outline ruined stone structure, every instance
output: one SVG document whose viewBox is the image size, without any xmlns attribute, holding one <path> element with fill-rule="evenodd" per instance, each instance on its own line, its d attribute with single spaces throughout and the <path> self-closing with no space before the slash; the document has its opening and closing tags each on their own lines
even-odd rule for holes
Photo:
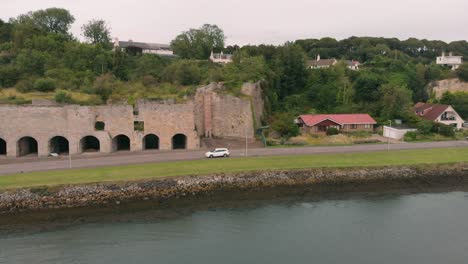
<svg viewBox="0 0 468 264">
<path fill-rule="evenodd" d="M 431 82 L 428 86 L 427 88 L 429 93 L 434 93 L 436 98 L 439 99 L 442 97 L 443 93 L 448 92 L 468 92 L 468 82 L 464 82 L 458 79 L 458 78 L 454 78 L 452 79 L 448 79 L 436 81 Z"/>
<path fill-rule="evenodd" d="M 64 153 L 79 154 L 85 152 L 139 151 L 151 149 L 169 150 L 176 149 L 200 149 L 200 142 L 202 137 L 216 137 L 243 138 L 247 135 L 250 140 L 254 138 L 255 123 L 259 124 L 263 108 L 263 101 L 261 97 L 261 89 L 259 84 L 245 84 L 243 88 L 245 95 L 241 98 L 224 93 L 223 85 L 214 83 L 205 87 L 199 88 L 194 98 L 188 100 L 184 103 L 178 103 L 161 101 L 139 100 L 135 106 L 124 104 L 114 104 L 99 106 L 55 105 L 42 101 L 34 102 L 30 105 L 0 105 L 0 155 L 15 157 L 29 155 L 46 156 L 50 153 Z"/>
</svg>

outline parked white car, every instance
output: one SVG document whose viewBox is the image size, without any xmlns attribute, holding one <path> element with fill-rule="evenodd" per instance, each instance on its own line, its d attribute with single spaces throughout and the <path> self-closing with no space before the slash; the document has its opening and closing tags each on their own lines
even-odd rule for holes
<svg viewBox="0 0 468 264">
<path fill-rule="evenodd" d="M 209 158 L 220 157 L 229 157 L 230 154 L 228 149 L 226 148 L 216 148 L 216 149 L 209 151 L 205 153 L 205 157 Z"/>
</svg>

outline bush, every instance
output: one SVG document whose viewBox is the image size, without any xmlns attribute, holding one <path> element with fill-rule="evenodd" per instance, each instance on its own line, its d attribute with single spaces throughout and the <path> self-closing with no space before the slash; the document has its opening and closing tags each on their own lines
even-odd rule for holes
<svg viewBox="0 0 468 264">
<path fill-rule="evenodd" d="M 335 135 L 339 134 L 339 130 L 337 128 L 331 127 L 327 129 L 326 134 L 329 135 Z"/>
<path fill-rule="evenodd" d="M 33 80 L 29 79 L 23 79 L 25 80 L 20 80 L 15 86 L 16 90 L 22 93 L 25 93 L 30 92 L 34 90 L 34 84 Z"/>
<path fill-rule="evenodd" d="M 416 140 L 417 136 L 417 132 L 414 131 L 410 131 L 406 133 L 404 137 L 404 140 L 407 141 L 412 141 Z"/>
<path fill-rule="evenodd" d="M 66 104 L 72 103 L 72 96 L 68 93 L 64 91 L 57 91 L 55 94 L 54 99 L 57 103 L 61 103 Z"/>
<path fill-rule="evenodd" d="M 420 120 L 417 124 L 417 129 L 420 134 L 427 135 L 433 132 L 434 123 L 430 121 L 426 120 Z"/>
<path fill-rule="evenodd" d="M 34 90 L 36 90 L 42 92 L 47 92 L 54 91 L 56 87 L 56 84 L 54 79 L 48 78 L 40 78 L 35 81 L 33 86 Z"/>
<path fill-rule="evenodd" d="M 455 135 L 454 127 L 446 125 L 441 125 L 439 128 L 439 134 L 448 137 L 454 137 Z"/>
</svg>

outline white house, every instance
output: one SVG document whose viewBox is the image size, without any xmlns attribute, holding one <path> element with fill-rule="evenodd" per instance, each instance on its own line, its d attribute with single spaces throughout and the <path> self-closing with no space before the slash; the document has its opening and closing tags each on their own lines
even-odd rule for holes
<svg viewBox="0 0 468 264">
<path fill-rule="evenodd" d="M 445 52 L 442 52 L 442 56 L 437 57 L 436 62 L 437 64 L 441 65 L 445 65 L 451 67 L 452 70 L 456 70 L 463 62 L 462 60 L 462 56 L 453 56 L 452 52 L 451 51 L 447 57 L 445 54 Z"/>
<path fill-rule="evenodd" d="M 321 59 L 320 55 L 317 55 L 316 59 L 314 60 L 308 60 L 306 63 L 307 68 L 311 69 L 315 69 L 328 68 L 337 64 L 338 62 L 335 58 L 329 59 Z M 347 60 L 345 62 L 348 68 L 352 70 L 358 70 L 360 65 L 359 61 L 353 60 Z"/>
<path fill-rule="evenodd" d="M 414 110 L 417 115 L 427 120 L 441 123 L 446 125 L 450 125 L 457 128 L 457 129 L 461 129 L 463 125 L 464 121 L 454 109 L 453 107 L 449 105 L 435 104 L 431 104 L 419 102 L 414 106 Z"/>
<path fill-rule="evenodd" d="M 219 53 L 213 53 L 213 51 L 212 51 L 209 59 L 214 63 L 227 64 L 232 62 L 232 54 L 224 54 L 223 52 Z"/>
<path fill-rule="evenodd" d="M 117 39 L 115 39 L 114 46 L 114 48 L 120 48 L 124 50 L 133 52 L 136 54 L 140 54 L 144 53 L 155 54 L 162 56 L 170 56 L 168 57 L 174 56 L 173 50 L 172 49 L 169 44 L 146 43 L 140 42 L 135 42 L 131 40 L 127 41 L 120 41 Z"/>
<path fill-rule="evenodd" d="M 315 69 L 328 68 L 331 66 L 335 65 L 337 62 L 337 60 L 335 59 L 321 59 L 319 54 L 315 60 L 309 60 L 306 62 L 306 66 L 311 69 Z"/>
</svg>

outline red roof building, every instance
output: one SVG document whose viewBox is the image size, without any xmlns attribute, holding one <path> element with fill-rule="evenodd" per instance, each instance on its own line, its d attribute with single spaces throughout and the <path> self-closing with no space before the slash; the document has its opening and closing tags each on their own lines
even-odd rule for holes
<svg viewBox="0 0 468 264">
<path fill-rule="evenodd" d="M 372 132 L 376 122 L 370 115 L 366 114 L 319 114 L 317 115 L 302 115 L 297 118 L 296 122 L 301 129 L 303 133 L 325 133 L 331 126 L 337 129 L 345 132 L 362 131 L 367 131 Z"/>
<path fill-rule="evenodd" d="M 431 104 L 419 102 L 414 106 L 414 110 L 416 114 L 424 119 L 449 125 L 453 126 L 459 129 L 463 127 L 462 126 L 464 121 L 453 108 L 453 107 L 449 105 L 435 104 Z"/>
</svg>

